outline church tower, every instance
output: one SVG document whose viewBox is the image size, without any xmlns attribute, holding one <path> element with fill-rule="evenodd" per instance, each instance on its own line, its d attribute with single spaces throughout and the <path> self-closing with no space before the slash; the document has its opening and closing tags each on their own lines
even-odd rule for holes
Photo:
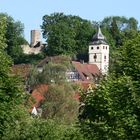
<svg viewBox="0 0 140 140">
<path fill-rule="evenodd" d="M 98 31 L 97 32 L 93 37 L 92 41 L 89 45 L 89 64 L 96 64 L 100 70 L 103 75 L 106 74 L 107 74 L 109 65 L 109 45 L 107 44 L 105 36 L 102 33 L 100 27 L 98 27 Z"/>
</svg>

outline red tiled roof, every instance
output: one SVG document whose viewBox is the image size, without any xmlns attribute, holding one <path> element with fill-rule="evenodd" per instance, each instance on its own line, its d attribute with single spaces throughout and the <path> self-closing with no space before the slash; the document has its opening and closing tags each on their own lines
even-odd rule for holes
<svg viewBox="0 0 140 140">
<path fill-rule="evenodd" d="M 91 78 L 89 79 L 90 81 L 93 76 L 94 74 L 94 76 L 99 75 L 100 75 L 100 72 L 98 67 L 96 66 L 98 65 L 92 64 L 86 64 L 88 63 L 81 64 L 80 62 L 72 61 L 72 63 L 75 68 L 78 72 L 81 77 L 82 80 L 84 81 L 88 81 L 87 77 Z"/>
<path fill-rule="evenodd" d="M 34 100 L 35 100 L 35 104 L 34 102 L 33 107 L 37 107 L 36 108 L 40 106 L 41 100 L 42 102 L 45 98 L 44 99 L 44 95 L 48 90 L 48 85 L 44 84 L 40 84 L 42 85 L 38 85 L 33 91 L 32 94 L 31 94 Z"/>
</svg>

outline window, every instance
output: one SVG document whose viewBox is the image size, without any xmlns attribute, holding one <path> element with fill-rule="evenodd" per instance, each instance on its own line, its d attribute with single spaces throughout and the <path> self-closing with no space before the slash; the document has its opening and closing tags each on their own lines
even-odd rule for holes
<svg viewBox="0 0 140 140">
<path fill-rule="evenodd" d="M 96 61 L 97 57 L 96 52 L 93 57 L 96 63 Z"/>
<path fill-rule="evenodd" d="M 97 46 L 97 49 L 99 49 L 99 46 Z"/>
<path fill-rule="evenodd" d="M 104 62 L 106 62 L 106 56 L 104 56 Z"/>
<path fill-rule="evenodd" d="M 103 49 L 105 49 L 105 46 L 103 46 Z"/>
<path fill-rule="evenodd" d="M 93 47 L 91 47 L 91 50 L 93 50 Z"/>
<path fill-rule="evenodd" d="M 106 49 L 107 51 L 107 47 L 106 45 Z"/>
</svg>

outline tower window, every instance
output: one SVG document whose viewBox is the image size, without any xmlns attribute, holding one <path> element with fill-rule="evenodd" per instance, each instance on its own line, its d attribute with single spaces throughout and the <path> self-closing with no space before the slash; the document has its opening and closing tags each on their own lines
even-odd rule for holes
<svg viewBox="0 0 140 140">
<path fill-rule="evenodd" d="M 96 63 L 96 61 L 97 57 L 96 52 L 93 57 Z"/>
<path fill-rule="evenodd" d="M 97 46 L 97 49 L 99 49 L 99 46 Z"/>
<path fill-rule="evenodd" d="M 106 56 L 104 56 L 104 62 L 106 62 Z"/>
<path fill-rule="evenodd" d="M 93 47 L 91 47 L 91 50 L 93 50 Z"/>
</svg>

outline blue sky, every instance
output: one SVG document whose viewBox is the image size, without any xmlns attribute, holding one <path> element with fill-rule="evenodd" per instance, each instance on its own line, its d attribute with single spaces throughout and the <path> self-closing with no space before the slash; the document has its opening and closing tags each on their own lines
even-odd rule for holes
<svg viewBox="0 0 140 140">
<path fill-rule="evenodd" d="M 77 15 L 85 19 L 99 21 L 103 20 L 104 17 L 111 16 L 121 16 L 132 17 L 136 18 L 139 22 L 140 24 L 140 17 L 139 12 L 140 0 L 90 0 L 0 0 L 0 12 L 4 12 L 9 13 L 7 14 L 11 16 L 16 20 L 20 20 L 23 24 L 24 22 L 25 32 L 24 30 L 25 37 L 29 42 L 30 40 L 30 30 L 35 29 L 40 29 L 40 25 L 42 24 L 42 17 L 47 14 L 50 14 L 56 12 L 62 12 L 65 14 Z"/>
</svg>

